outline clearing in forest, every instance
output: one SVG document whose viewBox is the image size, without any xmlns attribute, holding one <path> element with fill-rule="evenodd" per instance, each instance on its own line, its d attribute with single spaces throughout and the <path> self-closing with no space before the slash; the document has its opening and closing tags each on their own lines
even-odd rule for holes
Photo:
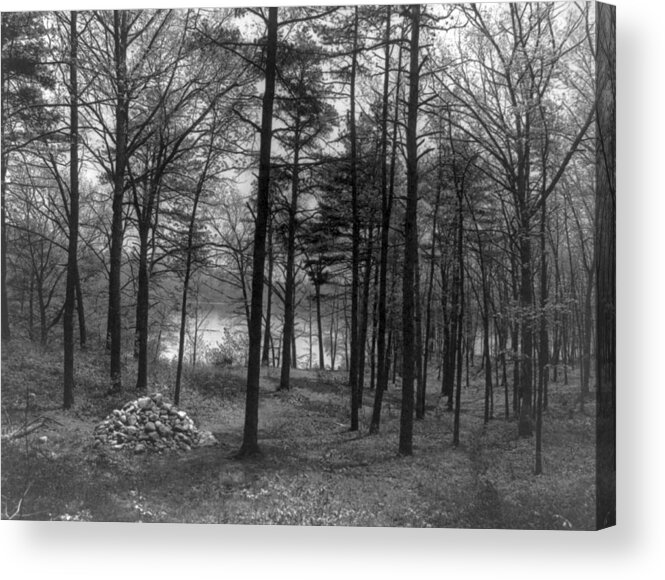
<svg viewBox="0 0 665 580">
<path fill-rule="evenodd" d="M 132 390 L 111 398 L 93 384 L 104 372 L 96 367 L 95 354 L 87 354 L 78 370 L 82 378 L 74 410 L 61 411 L 57 397 L 58 372 L 49 363 L 49 356 L 12 346 L 3 349 L 2 517 L 9 518 L 102 521 L 310 525 L 592 529 L 594 524 L 594 421 L 589 409 L 581 411 L 577 402 L 578 387 L 572 379 L 569 385 L 552 385 L 544 425 L 544 475 L 533 476 L 534 440 L 518 438 L 515 421 L 504 421 L 498 395 L 494 419 L 483 426 L 483 394 L 479 379 L 463 390 L 460 446 L 452 446 L 452 414 L 437 408 L 438 393 L 429 394 L 426 418 L 415 423 L 413 457 L 398 456 L 400 390 L 391 384 L 385 398 L 380 434 L 368 435 L 373 392 L 364 392 L 360 432 L 349 432 L 349 392 L 343 372 L 293 371 L 291 390 L 277 393 L 278 369 L 264 369 L 261 384 L 260 421 L 261 458 L 239 461 L 232 458 L 240 446 L 244 408 L 244 370 L 203 367 L 189 373 L 180 405 L 200 429 L 212 432 L 218 443 L 185 451 L 140 454 L 94 446 L 93 428 L 109 412 L 137 396 Z M 23 423 L 39 420 L 41 427 L 25 437 L 9 438 Z"/>
</svg>

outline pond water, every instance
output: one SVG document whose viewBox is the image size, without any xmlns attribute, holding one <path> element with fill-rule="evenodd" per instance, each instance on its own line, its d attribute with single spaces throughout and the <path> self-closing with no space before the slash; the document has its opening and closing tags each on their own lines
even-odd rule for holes
<svg viewBox="0 0 665 580">
<path fill-rule="evenodd" d="M 231 349 L 241 360 L 235 362 L 244 363 L 248 338 L 246 317 L 230 312 L 227 304 L 210 302 L 198 304 L 198 314 L 193 313 L 188 316 L 185 343 L 185 361 L 191 361 L 195 350 L 197 361 L 205 361 L 211 351 L 220 347 Z M 310 366 L 310 346 L 308 321 L 298 320 L 296 324 L 296 350 L 298 357 L 299 367 L 304 368 Z M 178 351 L 180 315 L 176 314 L 170 320 L 171 331 L 163 337 L 160 357 L 167 360 L 176 360 Z M 282 328 L 278 320 L 273 319 L 271 326 L 275 350 L 280 348 Z M 315 326 L 312 330 L 312 365 L 318 365 L 318 343 Z M 327 349 L 323 350 L 328 365 L 330 361 L 330 355 Z M 341 364 L 338 356 L 337 365 Z"/>
<path fill-rule="evenodd" d="M 197 358 L 207 350 L 213 348 L 224 342 L 226 328 L 231 334 L 246 333 L 246 323 L 243 318 L 229 313 L 226 305 L 219 303 L 198 304 L 198 312 L 190 314 L 187 319 L 187 326 L 185 342 L 185 357 L 191 356 L 196 345 Z M 170 360 L 177 358 L 180 321 L 180 314 L 174 314 L 170 321 L 171 330 L 163 340 L 161 352 L 161 357 Z"/>
</svg>

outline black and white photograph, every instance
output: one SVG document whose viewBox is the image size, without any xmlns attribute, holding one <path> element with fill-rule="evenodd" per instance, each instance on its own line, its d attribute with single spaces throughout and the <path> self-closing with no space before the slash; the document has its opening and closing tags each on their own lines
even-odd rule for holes
<svg viewBox="0 0 665 580">
<path fill-rule="evenodd" d="M 1 519 L 43 522 L 311 527 L 595 531 L 616 525 L 616 19 L 614 5 L 582 1 L 484 3 L 157 7 L 21 10 L 18 4 L 2 11 L 2 470 Z"/>
</svg>

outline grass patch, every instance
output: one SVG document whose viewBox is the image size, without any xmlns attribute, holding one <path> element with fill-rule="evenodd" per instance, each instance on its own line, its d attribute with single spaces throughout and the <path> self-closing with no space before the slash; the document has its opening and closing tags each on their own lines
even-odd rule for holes
<svg viewBox="0 0 665 580">
<path fill-rule="evenodd" d="M 551 387 L 550 407 L 544 418 L 544 475 L 533 476 L 534 440 L 518 439 L 516 423 L 496 418 L 484 427 L 482 420 L 482 390 L 476 381 L 463 391 L 460 446 L 452 447 L 452 413 L 431 412 L 414 426 L 414 456 L 398 456 L 400 390 L 392 388 L 386 393 L 380 434 L 368 435 L 373 393 L 365 392 L 360 432 L 349 432 L 349 395 L 344 372 L 294 371 L 290 391 L 276 393 L 279 369 L 263 369 L 259 415 L 261 457 L 238 462 L 231 457 L 240 447 L 244 414 L 245 369 L 202 366 L 185 371 L 180 407 L 190 415 L 199 428 L 213 432 L 219 444 L 186 452 L 140 455 L 92 447 L 92 432 L 98 420 L 137 395 L 133 390 L 109 398 L 103 352 L 87 352 L 78 357 L 76 403 L 71 411 L 60 410 L 61 379 L 60 353 L 15 343 L 3 345 L 2 409 L 4 434 L 26 420 L 46 415 L 51 421 L 27 437 L 2 443 L 2 518 L 201 523 L 551 529 L 592 529 L 594 520 L 594 416 L 578 411 L 575 385 Z M 175 369 L 169 363 L 159 364 L 150 388 L 170 396 Z M 436 408 L 437 394 L 429 395 L 428 408 Z M 128 371 L 124 384 L 133 384 Z"/>
</svg>

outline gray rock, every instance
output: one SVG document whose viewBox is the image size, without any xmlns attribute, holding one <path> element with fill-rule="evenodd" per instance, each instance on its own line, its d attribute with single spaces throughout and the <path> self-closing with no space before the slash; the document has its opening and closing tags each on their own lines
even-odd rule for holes
<svg viewBox="0 0 665 580">
<path fill-rule="evenodd" d="M 162 453 L 163 451 L 179 449 L 188 451 L 197 446 L 215 444 L 216 440 L 210 433 L 198 431 L 193 421 L 187 414 L 165 400 L 161 393 L 155 393 L 149 397 L 145 396 L 124 405 L 121 410 L 114 410 L 102 421 L 95 426 L 93 433 L 96 447 L 104 445 L 116 449 L 132 449 L 136 454 L 149 451 Z"/>
<path fill-rule="evenodd" d="M 152 404 L 152 400 L 148 397 L 142 397 L 138 399 L 137 403 L 139 408 L 141 409 L 145 409 L 151 406 Z"/>
</svg>

